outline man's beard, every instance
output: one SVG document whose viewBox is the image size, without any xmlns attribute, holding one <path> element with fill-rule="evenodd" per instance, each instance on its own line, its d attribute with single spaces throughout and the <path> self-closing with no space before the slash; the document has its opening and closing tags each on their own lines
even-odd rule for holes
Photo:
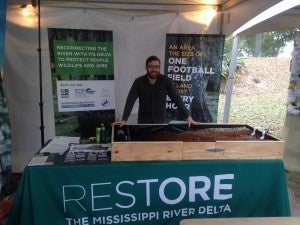
<svg viewBox="0 0 300 225">
<path fill-rule="evenodd" d="M 155 79 L 159 76 L 159 72 L 153 72 L 149 73 L 149 71 L 147 74 L 148 78 L 153 79 Z"/>
</svg>

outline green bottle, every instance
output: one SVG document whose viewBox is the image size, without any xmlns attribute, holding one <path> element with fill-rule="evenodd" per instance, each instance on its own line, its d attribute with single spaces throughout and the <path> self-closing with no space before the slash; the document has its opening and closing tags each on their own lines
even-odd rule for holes
<svg viewBox="0 0 300 225">
<path fill-rule="evenodd" d="M 101 131 L 100 127 L 96 127 L 96 143 L 100 143 L 101 137 Z"/>
</svg>

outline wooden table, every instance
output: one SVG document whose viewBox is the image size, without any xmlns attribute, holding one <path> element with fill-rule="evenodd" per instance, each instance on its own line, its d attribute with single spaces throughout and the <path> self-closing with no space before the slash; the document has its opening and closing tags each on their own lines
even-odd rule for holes
<svg viewBox="0 0 300 225">
<path fill-rule="evenodd" d="M 254 217 L 250 218 L 220 218 L 200 219 L 186 219 L 181 221 L 179 225 L 228 225 L 226 224 L 235 225 L 299 225 L 300 223 L 300 217 Z"/>
</svg>

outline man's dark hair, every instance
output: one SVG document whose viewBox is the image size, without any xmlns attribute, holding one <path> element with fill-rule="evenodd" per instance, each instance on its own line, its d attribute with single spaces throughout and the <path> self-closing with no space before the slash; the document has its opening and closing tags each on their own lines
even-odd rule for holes
<svg viewBox="0 0 300 225">
<path fill-rule="evenodd" d="M 146 61 L 146 67 L 148 64 L 149 63 L 153 61 L 159 61 L 160 64 L 160 60 L 157 56 L 153 55 L 149 57 L 148 57 Z"/>
</svg>

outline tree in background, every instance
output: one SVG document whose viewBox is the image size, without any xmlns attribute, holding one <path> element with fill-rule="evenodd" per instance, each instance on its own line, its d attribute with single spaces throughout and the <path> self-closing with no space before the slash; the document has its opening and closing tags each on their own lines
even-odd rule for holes
<svg viewBox="0 0 300 225">
<path fill-rule="evenodd" d="M 243 70 L 244 63 L 243 62 L 242 57 L 277 57 L 279 53 L 281 53 L 288 42 L 293 41 L 299 32 L 299 29 L 295 28 L 296 29 L 290 29 L 274 31 L 271 32 L 259 33 L 255 35 L 243 35 L 239 36 L 239 45 L 237 61 L 236 68 L 236 72 Z M 230 36 L 226 38 L 224 46 L 224 51 L 222 67 L 222 74 L 221 93 L 224 93 L 229 70 L 230 59 L 232 46 L 233 37 Z"/>
<path fill-rule="evenodd" d="M 225 39 L 223 55 L 222 68 L 222 77 L 220 89 L 220 93 L 224 94 L 225 92 L 225 87 L 229 73 L 229 68 L 231 55 L 231 51 L 233 38 L 230 36 Z M 239 47 L 238 58 L 237 56 L 236 67 L 236 72 L 243 69 L 244 64 L 240 56 L 241 56 L 241 50 Z"/>
<path fill-rule="evenodd" d="M 254 35 L 241 35 L 239 39 L 239 47 L 241 56 L 265 57 L 277 57 L 279 53 L 281 53 L 288 42 L 293 41 L 299 31 L 296 27 L 295 29 L 291 29 L 281 30 L 269 32 L 261 33 Z"/>
</svg>

